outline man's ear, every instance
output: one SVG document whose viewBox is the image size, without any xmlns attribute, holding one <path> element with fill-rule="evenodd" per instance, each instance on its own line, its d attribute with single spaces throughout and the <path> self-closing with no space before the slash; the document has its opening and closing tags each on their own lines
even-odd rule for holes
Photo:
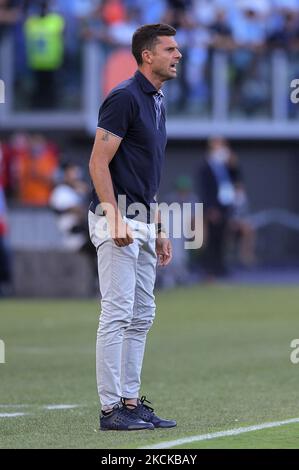
<svg viewBox="0 0 299 470">
<path fill-rule="evenodd" d="M 153 63 L 152 62 L 152 55 L 151 51 L 147 50 L 144 50 L 142 53 L 143 62 L 149 64 Z"/>
</svg>

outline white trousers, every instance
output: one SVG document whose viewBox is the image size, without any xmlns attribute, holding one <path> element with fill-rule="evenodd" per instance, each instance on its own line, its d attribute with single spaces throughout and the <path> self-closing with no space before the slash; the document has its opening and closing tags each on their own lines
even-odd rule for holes
<svg viewBox="0 0 299 470">
<path fill-rule="evenodd" d="M 155 250 L 155 225 L 125 219 L 133 231 L 135 242 L 125 247 L 117 247 L 107 232 L 107 222 L 105 216 L 98 216 L 89 211 L 89 225 L 90 237 L 97 250 L 99 280 L 101 296 L 101 312 L 97 334 L 96 357 L 97 387 L 102 409 L 107 409 L 119 402 L 121 397 L 132 398 L 138 398 L 141 380 L 141 372 L 147 334 L 153 322 L 155 314 L 155 298 L 153 293 L 156 274 L 157 257 Z"/>
</svg>

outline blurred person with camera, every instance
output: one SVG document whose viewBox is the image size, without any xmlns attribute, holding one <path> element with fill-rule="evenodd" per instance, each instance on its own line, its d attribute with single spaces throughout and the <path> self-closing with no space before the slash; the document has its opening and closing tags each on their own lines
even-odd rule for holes
<svg viewBox="0 0 299 470">
<path fill-rule="evenodd" d="M 49 206 L 54 210 L 57 215 L 57 221 L 58 227 L 63 236 L 63 244 L 67 249 L 77 251 L 90 251 L 91 246 L 89 238 L 86 214 L 86 210 L 88 206 L 89 187 L 82 177 L 82 170 L 77 164 L 70 162 L 63 166 L 63 174 L 62 181 L 58 183 L 52 192 L 49 201 Z M 92 253 L 94 256 L 94 249 Z"/>
</svg>

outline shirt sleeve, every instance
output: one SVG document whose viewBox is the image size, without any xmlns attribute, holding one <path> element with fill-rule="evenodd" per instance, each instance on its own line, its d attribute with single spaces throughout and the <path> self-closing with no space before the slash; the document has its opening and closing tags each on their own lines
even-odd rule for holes
<svg viewBox="0 0 299 470">
<path fill-rule="evenodd" d="M 113 92 L 105 99 L 99 111 L 98 128 L 104 129 L 121 138 L 125 136 L 134 116 L 135 108 L 133 96 L 127 90 L 121 89 Z"/>
</svg>

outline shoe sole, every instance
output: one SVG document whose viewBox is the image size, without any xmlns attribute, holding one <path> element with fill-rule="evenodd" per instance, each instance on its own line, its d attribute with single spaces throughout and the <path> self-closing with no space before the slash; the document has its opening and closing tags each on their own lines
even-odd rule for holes
<svg viewBox="0 0 299 470">
<path fill-rule="evenodd" d="M 134 431 L 153 430 L 155 429 L 154 425 L 153 427 L 149 427 L 143 428 L 145 427 L 137 428 L 136 427 L 125 429 L 121 429 L 103 428 L 99 428 L 100 431 L 118 431 L 116 432 L 122 431 L 126 432 L 127 431 Z"/>
<path fill-rule="evenodd" d="M 167 425 L 158 425 L 154 427 L 156 428 L 160 428 L 160 429 L 164 428 L 162 429 L 172 428 L 177 426 L 177 424 L 173 424 L 169 425 L 169 424 Z"/>
</svg>

